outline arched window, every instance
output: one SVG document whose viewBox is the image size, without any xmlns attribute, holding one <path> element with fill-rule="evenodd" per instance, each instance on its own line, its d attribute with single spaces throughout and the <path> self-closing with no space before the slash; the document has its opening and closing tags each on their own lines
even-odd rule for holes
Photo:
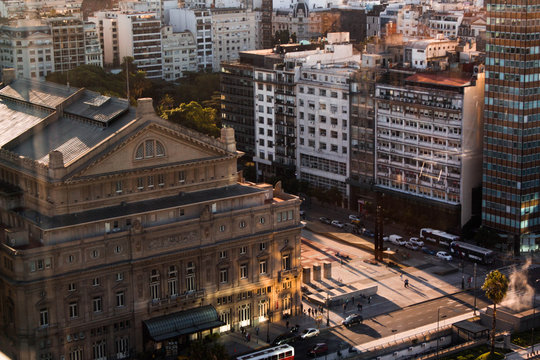
<svg viewBox="0 0 540 360">
<path fill-rule="evenodd" d="M 139 160 L 157 157 L 165 157 L 165 148 L 163 144 L 156 140 L 150 139 L 146 140 L 137 147 L 135 155 L 135 159 Z"/>
</svg>

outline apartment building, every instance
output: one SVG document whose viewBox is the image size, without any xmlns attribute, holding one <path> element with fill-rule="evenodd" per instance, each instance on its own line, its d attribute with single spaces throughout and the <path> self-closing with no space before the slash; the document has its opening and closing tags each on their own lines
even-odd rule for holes
<svg viewBox="0 0 540 360">
<path fill-rule="evenodd" d="M 119 66 L 121 62 L 119 51 L 118 24 L 117 17 L 118 19 L 118 12 L 112 11 L 101 11 L 94 13 L 94 17 L 89 17 L 89 21 L 95 24 L 98 33 L 104 66 Z"/>
<path fill-rule="evenodd" d="M 2 69 L 9 68 L 14 68 L 16 72 L 16 76 L 20 78 L 25 78 L 42 79 L 49 73 L 55 71 L 53 36 L 49 25 L 39 20 L 32 20 L 24 19 L 22 20 L 16 20 L 4 25 L 0 25 L 0 61 Z"/>
<path fill-rule="evenodd" d="M 503 1 L 490 0 L 486 2 L 487 16 L 486 75 L 484 160 L 483 167 L 482 222 L 486 226 L 499 231 L 505 239 L 502 249 L 512 250 L 516 254 L 538 250 L 540 227 L 540 166 L 538 160 L 540 149 L 538 138 L 540 130 L 540 109 L 538 103 L 538 81 L 540 70 L 538 40 L 532 40 L 537 30 L 536 18 L 540 10 L 535 4 L 520 1 L 510 4 Z"/>
<path fill-rule="evenodd" d="M 174 32 L 178 32 L 189 31 L 194 34 L 197 46 L 197 57 L 198 69 L 199 71 L 212 69 L 214 64 L 213 59 L 212 22 L 212 16 L 209 9 L 182 8 L 180 9 L 170 9 L 169 14 L 170 19 L 168 24 L 172 26 Z"/>
<path fill-rule="evenodd" d="M 458 41 L 446 39 L 440 34 L 436 38 L 432 39 L 412 40 L 406 43 L 404 47 L 404 62 L 408 63 L 412 68 L 419 69 L 428 69 L 436 67 L 443 67 L 448 65 L 448 53 L 455 51 Z"/>
<path fill-rule="evenodd" d="M 349 135 L 350 139 L 349 152 L 350 163 L 349 176 L 347 182 L 350 186 L 350 208 L 356 209 L 356 201 L 360 199 L 373 198 L 372 193 L 374 181 L 375 137 L 375 100 L 373 96 L 375 93 L 375 84 L 386 70 L 382 66 L 382 56 L 377 54 L 373 54 L 363 53 L 362 58 L 361 67 L 353 75 L 350 81 L 350 124 Z"/>
<path fill-rule="evenodd" d="M 342 193 L 344 197 L 348 197 L 350 192 L 348 186 L 350 150 L 349 146 L 350 136 L 349 124 L 350 112 L 349 100 L 350 92 L 350 81 L 358 66 L 354 66 L 347 64 L 316 65 L 315 68 L 303 67 L 297 83 L 297 131 L 296 166 L 297 178 L 310 183 L 313 188 L 327 189 L 336 188 Z"/>
<path fill-rule="evenodd" d="M 164 26 L 162 29 L 162 47 L 163 65 L 162 76 L 164 80 L 171 81 L 183 77 L 186 72 L 197 72 L 197 49 L 194 36 L 191 32 L 187 31 L 174 33 L 171 26 Z"/>
<path fill-rule="evenodd" d="M 86 21 L 84 24 L 84 32 L 85 54 L 85 64 L 103 67 L 103 54 L 101 49 L 97 27 L 95 23 Z"/>
<path fill-rule="evenodd" d="M 297 41 L 304 40 L 308 40 L 312 37 L 309 31 L 309 8 L 307 3 L 300 1 L 290 8 L 278 9 L 273 12 L 272 23 L 272 33 L 274 34 L 278 31 L 288 31 L 290 35 L 295 34 Z"/>
<path fill-rule="evenodd" d="M 238 59 L 240 51 L 244 51 L 256 49 L 256 36 L 257 30 L 255 20 L 255 15 L 253 11 L 236 8 L 237 9 L 223 9 L 215 8 L 211 10 L 211 24 L 213 44 L 212 52 L 213 54 L 213 63 L 212 67 L 213 71 L 220 71 L 221 62 L 225 61 L 230 62 Z"/>
<path fill-rule="evenodd" d="M 82 19 L 74 17 L 57 17 L 53 18 L 47 18 L 46 21 L 49 25 L 53 36 L 54 56 L 54 71 L 59 72 L 65 72 L 86 63 L 86 49 L 84 22 Z"/>
<path fill-rule="evenodd" d="M 162 78 L 162 54 L 161 31 L 161 21 L 159 17 L 156 13 L 145 12 L 143 13 L 120 13 L 117 18 L 118 32 L 118 46 L 120 59 L 127 57 L 133 57 L 133 63 L 141 70 L 145 72 L 147 78 L 154 78 L 158 79 Z"/>
<path fill-rule="evenodd" d="M 433 37 L 437 36 L 437 34 L 443 34 L 445 38 L 453 39 L 457 38 L 459 26 L 460 26 L 463 19 L 463 13 L 457 12 L 453 13 L 435 12 L 430 14 L 428 24 L 430 31 L 430 35 Z"/>
<path fill-rule="evenodd" d="M 415 202 L 435 213 L 444 214 L 446 228 L 460 228 L 471 218 L 473 189 L 481 185 L 481 176 L 478 170 L 482 161 L 482 101 L 484 94 L 484 74 L 436 73 L 426 73 L 408 74 L 389 72 L 376 85 L 375 95 L 376 99 L 375 180 L 377 187 L 397 198 L 402 197 L 411 203 Z"/>
<path fill-rule="evenodd" d="M 87 90 L 28 80 L 11 80 L 14 74 L 4 74 L 6 86 L 0 90 L 0 112 L 4 113 L 0 138 L 1 176 L 0 216 L 2 231 L 0 277 L 0 349 L 9 357 L 23 360 L 53 358 L 79 359 L 100 358 L 131 358 L 144 351 L 169 348 L 172 356 L 190 339 L 201 338 L 208 334 L 276 320 L 300 313 L 300 234 L 299 199 L 267 184 L 244 183 L 238 177 L 236 161 L 243 153 L 236 151 L 233 129 L 223 129 L 219 139 L 210 138 L 155 116 L 151 99 L 139 99 L 137 109 L 130 108 L 127 100 L 106 97 Z"/>
</svg>

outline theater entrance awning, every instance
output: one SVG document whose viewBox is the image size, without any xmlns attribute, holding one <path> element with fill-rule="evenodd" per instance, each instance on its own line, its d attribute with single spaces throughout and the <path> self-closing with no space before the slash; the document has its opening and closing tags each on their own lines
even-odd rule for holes
<svg viewBox="0 0 540 360">
<path fill-rule="evenodd" d="M 212 305 L 207 305 L 199 307 L 143 321 L 145 327 L 150 338 L 155 341 L 158 342 L 178 337 L 183 335 L 187 335 L 210 329 L 219 327 L 225 325 L 219 318 L 217 311 Z"/>
</svg>

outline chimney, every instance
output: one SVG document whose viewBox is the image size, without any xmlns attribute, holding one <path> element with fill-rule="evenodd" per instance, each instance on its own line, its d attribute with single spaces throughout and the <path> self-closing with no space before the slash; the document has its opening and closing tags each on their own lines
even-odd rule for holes
<svg viewBox="0 0 540 360">
<path fill-rule="evenodd" d="M 54 150 L 49 153 L 49 175 L 54 179 L 59 179 L 66 174 L 66 169 L 64 165 L 63 153 L 57 150 Z"/>
<path fill-rule="evenodd" d="M 236 146 L 234 129 L 232 128 L 222 128 L 221 131 L 221 141 L 225 143 L 227 151 L 232 152 L 236 152 Z"/>
<path fill-rule="evenodd" d="M 5 68 L 3 69 L 2 70 L 2 81 L 4 85 L 8 85 L 12 83 L 16 78 L 16 73 L 14 68 Z"/>
<path fill-rule="evenodd" d="M 153 102 L 152 98 L 139 98 L 138 100 L 137 98 L 137 103 L 136 116 L 139 118 L 150 115 L 154 115 L 155 114 L 153 106 Z"/>
</svg>

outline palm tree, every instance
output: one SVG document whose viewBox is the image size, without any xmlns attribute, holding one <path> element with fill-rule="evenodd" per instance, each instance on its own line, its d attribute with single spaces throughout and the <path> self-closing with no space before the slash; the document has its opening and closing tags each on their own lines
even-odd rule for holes
<svg viewBox="0 0 540 360">
<path fill-rule="evenodd" d="M 495 340 L 496 320 L 496 305 L 500 303 L 506 295 L 508 288 L 509 283 L 508 278 L 497 270 L 493 270 L 487 275 L 484 283 L 482 286 L 482 290 L 484 290 L 487 296 L 493 303 L 493 317 L 492 324 L 491 341 L 491 345 L 490 358 L 493 357 L 494 351 Z"/>
</svg>

